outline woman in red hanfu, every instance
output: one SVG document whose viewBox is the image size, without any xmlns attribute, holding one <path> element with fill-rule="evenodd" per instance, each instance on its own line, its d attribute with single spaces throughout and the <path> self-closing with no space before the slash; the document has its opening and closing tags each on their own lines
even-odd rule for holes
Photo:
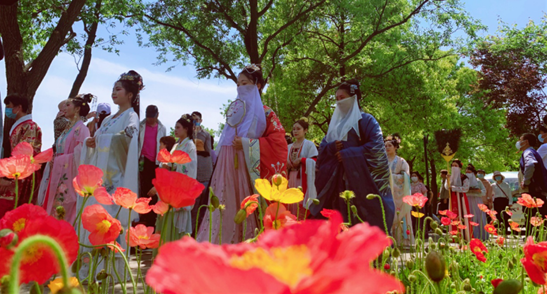
<svg viewBox="0 0 547 294">
<path fill-rule="evenodd" d="M 454 231 L 459 230 L 464 238 L 469 242 L 473 236 L 471 227 L 469 221 L 469 219 L 464 216 L 471 214 L 468 199 L 466 193 L 469 189 L 469 179 L 461 173 L 462 163 L 458 158 L 452 161 L 452 171 L 450 179 L 450 188 L 451 192 L 450 201 L 450 210 L 458 216 L 454 221 L 459 221 L 461 225 L 465 225 L 464 230 L 455 225 L 451 226 L 451 230 Z"/>
<path fill-rule="evenodd" d="M 285 138 L 285 131 L 275 113 L 268 107 L 263 105 L 261 99 L 261 91 L 265 83 L 263 78 L 261 69 L 255 65 L 245 66 L 243 71 L 239 74 L 237 83 L 238 99 L 245 102 L 246 111 L 242 121 L 235 127 L 226 124 L 221 135 L 217 149 L 219 149 L 215 170 L 212 176 L 210 186 L 225 208 L 222 214 L 222 244 L 238 243 L 245 239 L 252 238 L 258 223 L 257 217 L 249 217 L 246 221 L 246 230 L 244 233 L 244 224 L 235 224 L 234 218 L 240 208 L 240 204 L 246 197 L 257 193 L 254 187 L 255 180 L 260 178 L 265 179 L 271 179 L 274 174 L 280 173 L 286 176 L 287 144 Z M 220 210 L 215 210 L 212 215 L 212 219 L 206 214 L 197 233 L 197 241 L 209 241 L 209 222 L 212 222 L 212 237 L 211 242 L 219 244 L 220 226 Z"/>
</svg>

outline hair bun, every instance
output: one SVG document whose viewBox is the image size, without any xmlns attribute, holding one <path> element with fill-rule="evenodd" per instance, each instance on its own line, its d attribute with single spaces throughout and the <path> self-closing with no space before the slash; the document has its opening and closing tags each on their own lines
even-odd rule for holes
<svg viewBox="0 0 547 294">
<path fill-rule="evenodd" d="M 138 87 L 139 91 L 143 89 L 144 87 L 142 76 L 140 74 L 133 70 L 131 70 L 126 73 L 124 73 L 120 76 L 119 80 L 122 81 L 129 81 L 135 83 Z"/>
</svg>

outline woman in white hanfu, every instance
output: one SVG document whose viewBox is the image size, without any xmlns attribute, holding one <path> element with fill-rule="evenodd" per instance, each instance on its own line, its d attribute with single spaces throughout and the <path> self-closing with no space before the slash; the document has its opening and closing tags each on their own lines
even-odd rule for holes
<svg viewBox="0 0 547 294">
<path fill-rule="evenodd" d="M 392 234 L 400 246 L 401 245 L 410 245 L 414 243 L 414 236 L 412 224 L 411 213 L 412 207 L 409 205 L 403 202 L 403 197 L 406 196 L 411 195 L 410 176 L 409 166 L 405 159 L 397 155 L 397 152 L 400 147 L 401 140 L 398 134 L 394 134 L 387 137 L 384 141 L 391 174 L 390 181 L 390 185 L 395 205 L 395 217 L 392 228 Z"/>
<path fill-rule="evenodd" d="M 179 150 L 188 154 L 191 160 L 190 162 L 183 164 L 175 164 L 175 171 L 183 174 L 191 178 L 196 179 L 197 175 L 197 151 L 193 139 L 193 124 L 191 115 L 185 113 L 176 123 L 174 133 L 178 139 L 177 143 L 173 146 L 172 152 Z M 174 218 L 175 227 L 174 232 L 171 224 L 167 222 L 166 231 L 171 233 L 167 235 L 167 241 L 172 241 L 180 239 L 186 234 L 192 234 L 193 230 L 192 226 L 191 213 L 193 206 L 177 208 Z M 156 224 L 156 228 L 160 228 L 163 221 L 163 217 L 158 217 Z M 162 163 L 163 168 L 166 165 Z"/>
<path fill-rule="evenodd" d="M 116 114 L 108 116 L 104 121 L 93 137 L 87 139 L 85 146 L 82 150 L 81 163 L 98 167 L 103 171 L 103 185 L 111 196 L 119 186 L 127 188 L 138 195 L 138 161 L 139 115 L 139 93 L 143 86 L 142 78 L 136 71 L 131 71 L 122 74 L 114 86 L 112 94 L 113 103 L 119 105 L 119 110 Z M 126 208 L 119 210 L 120 206 L 114 205 L 103 205 L 110 215 L 120 220 L 123 228 L 127 231 L 129 212 Z M 91 245 L 88 238 L 89 234 L 82 226 L 80 230 L 80 242 L 87 245 Z M 124 260 L 117 253 L 116 264 L 118 270 L 125 268 Z M 80 272 L 80 277 L 88 275 L 89 263 L 83 263 Z M 118 238 L 117 242 L 125 249 L 127 236 L 123 233 Z M 99 203 L 91 196 L 85 207 Z M 79 196 L 77 208 L 81 207 L 84 198 Z M 132 213 L 132 220 L 138 218 L 138 213 Z M 98 273 L 103 267 L 102 263 L 97 270 Z M 83 251 L 90 251 L 90 248 L 82 248 Z"/>
</svg>

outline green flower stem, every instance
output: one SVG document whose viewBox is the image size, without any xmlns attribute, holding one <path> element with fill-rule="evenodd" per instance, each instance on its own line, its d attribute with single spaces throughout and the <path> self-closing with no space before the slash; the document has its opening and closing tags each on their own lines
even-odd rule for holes
<svg viewBox="0 0 547 294">
<path fill-rule="evenodd" d="M 209 212 L 209 243 L 213 242 L 212 241 L 212 216 L 213 212 L 210 207 L 208 208 Z"/>
<path fill-rule="evenodd" d="M 112 264 L 114 271 L 114 272 L 118 280 L 118 282 L 121 282 L 121 279 L 116 267 L 115 256 L 114 250 L 113 252 Z M 124 294 L 127 294 L 127 291 L 125 286 L 123 286 L 121 287 Z M 124 256 L 123 254 L 120 255 Z"/>
<path fill-rule="evenodd" d="M 348 216 L 348 222 L 350 227 L 352 225 L 351 218 L 351 213 L 352 215 L 350 208 L 350 199 L 346 199 L 347 208 Z"/>
<path fill-rule="evenodd" d="M 28 204 L 31 204 L 32 203 L 33 195 L 34 197 L 35 181 L 35 173 L 33 173 L 32 176 L 32 186 L 31 186 L 32 188 L 30 198 Z"/>
<path fill-rule="evenodd" d="M 219 209 L 220 221 L 219 219 L 220 224 L 219 233 L 219 245 L 222 245 L 222 227 L 223 217 L 223 213 L 221 209 Z M 245 239 L 245 235 L 246 231 L 244 231 L 244 237 Z"/>
<path fill-rule="evenodd" d="M 15 180 L 15 201 L 13 210 L 17 208 L 19 195 L 18 190 L 18 178 L 16 175 Z"/>
<path fill-rule="evenodd" d="M 127 241 L 126 248 L 126 254 L 128 260 L 130 257 L 130 247 L 129 245 L 130 237 L 131 219 L 132 209 L 129 209 L 128 219 L 128 223 L 126 233 L 126 243 Z M 124 286 L 125 286 L 127 279 L 126 280 L 128 270 L 131 275 L 129 266 L 127 269 L 124 269 L 124 280 L 123 282 Z M 121 254 L 123 255 L 124 254 L 120 251 Z"/>
<path fill-rule="evenodd" d="M 119 213 L 121 212 L 122 206 L 120 206 L 116 214 L 115 218 L 118 219 Z"/>
<path fill-rule="evenodd" d="M 197 240 L 198 230 L 198 225 L 199 221 L 198 223 L 200 212 L 200 210 L 204 207 L 208 207 L 208 205 L 202 205 L 198 208 L 197 215 L 195 223 L 195 237 Z"/>
<path fill-rule="evenodd" d="M 383 202 L 380 196 L 375 194 L 369 194 L 368 196 L 367 194 L 367 199 L 369 199 L 378 198 L 379 200 L 382 212 L 383 221 L 384 225 L 384 228 L 385 234 L 389 236 L 388 228 L 386 219 L 385 215 L 385 211 L 384 207 Z"/>
<path fill-rule="evenodd" d="M 36 293 L 41 294 L 42 292 L 40 287 L 38 283 L 36 282 L 35 281 L 33 285 L 34 293 Z"/>
<path fill-rule="evenodd" d="M 170 204 L 169 207 L 169 208 L 162 218 L 162 226 L 160 242 L 160 246 L 164 244 L 165 243 L 166 231 L 166 227 L 168 218 L 172 208 Z"/>
<path fill-rule="evenodd" d="M 9 294 L 15 294 L 19 293 L 20 272 L 19 271 L 20 264 L 24 253 L 32 246 L 39 243 L 47 245 L 53 252 L 56 256 L 60 267 L 62 277 L 63 285 L 69 285 L 69 270 L 67 260 L 64 252 L 60 245 L 52 238 L 48 236 L 39 235 L 35 235 L 21 242 L 17 248 L 13 256 L 10 271 Z"/>
<path fill-rule="evenodd" d="M 81 207 L 80 208 L 80 209 L 72 225 L 73 227 L 75 226 L 77 222 L 80 218 L 83 212 L 83 210 L 87 201 L 89 197 L 93 197 L 91 196 L 87 196 L 86 198 L 85 196 Z"/>
<path fill-rule="evenodd" d="M 247 219 L 245 219 L 244 222 L 244 227 L 243 231 L 244 231 L 243 233 L 242 242 L 246 241 L 245 240 L 245 234 L 247 226 Z"/>
<path fill-rule="evenodd" d="M 297 221 L 299 221 L 299 209 L 300 211 L 299 207 L 300 208 L 298 203 L 294 204 L 297 206 Z"/>
</svg>

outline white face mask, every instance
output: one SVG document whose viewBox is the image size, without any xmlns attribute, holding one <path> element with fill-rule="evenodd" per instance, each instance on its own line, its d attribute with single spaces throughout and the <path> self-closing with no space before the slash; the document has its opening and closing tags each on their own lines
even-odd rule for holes
<svg viewBox="0 0 547 294">
<path fill-rule="evenodd" d="M 517 150 L 521 150 L 522 146 L 521 148 L 521 144 L 520 141 L 517 141 L 515 147 L 516 145 Z"/>
<path fill-rule="evenodd" d="M 460 174 L 461 169 L 458 167 L 452 167 L 452 175 Z"/>
<path fill-rule="evenodd" d="M 412 176 L 414 177 L 411 177 L 412 182 L 417 182 L 418 181 L 418 177 Z"/>
<path fill-rule="evenodd" d="M 472 173 L 466 173 L 466 176 L 470 177 L 475 175 Z"/>
<path fill-rule="evenodd" d="M 349 97 L 338 101 L 336 103 L 337 106 L 336 107 L 344 114 L 346 114 L 351 108 L 354 104 L 354 102 L 356 98 L 355 94 L 354 96 Z"/>
</svg>

